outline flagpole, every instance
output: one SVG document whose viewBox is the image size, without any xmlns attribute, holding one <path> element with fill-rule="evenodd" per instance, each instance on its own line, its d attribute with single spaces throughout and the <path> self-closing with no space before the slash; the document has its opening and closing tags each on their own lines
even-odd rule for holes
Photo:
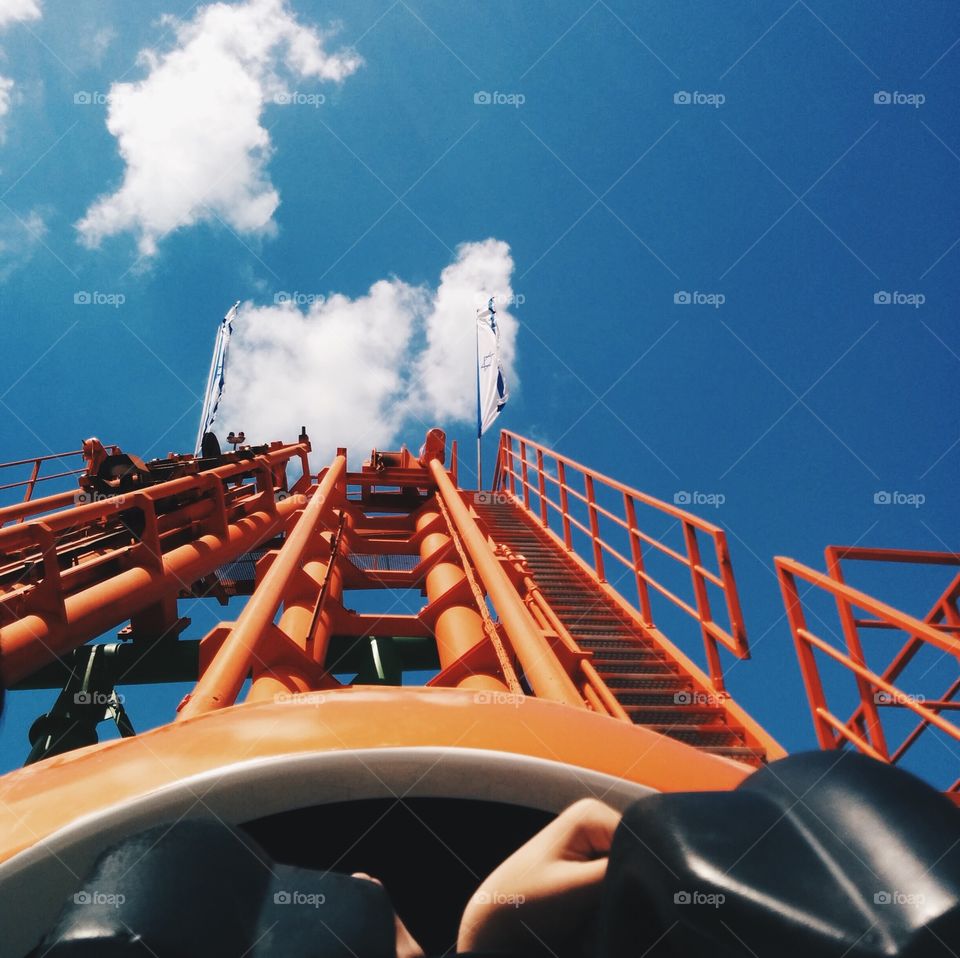
<svg viewBox="0 0 960 958">
<path fill-rule="evenodd" d="M 210 366 L 208 374 L 202 407 L 199 427 L 195 447 L 195 455 L 200 456 L 203 437 L 205 431 L 209 400 L 212 390 L 223 326 L 222 321 L 217 330 Z"/>
<path fill-rule="evenodd" d="M 479 321 L 475 316 L 476 373 L 477 395 L 477 488 L 478 492 L 482 490 L 482 445 L 481 441 L 482 433 L 481 405 L 480 382 L 479 349 Z"/>
</svg>

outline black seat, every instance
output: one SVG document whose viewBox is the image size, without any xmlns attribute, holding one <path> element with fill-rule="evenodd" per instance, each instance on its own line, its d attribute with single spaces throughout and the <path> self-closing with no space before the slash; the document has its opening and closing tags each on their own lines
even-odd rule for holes
<svg viewBox="0 0 960 958">
<path fill-rule="evenodd" d="M 960 952 L 960 812 L 949 799 L 911 775 L 856 753 L 820 752 L 795 755 L 758 770 L 731 793 L 664 793 L 639 800 L 628 809 L 615 836 L 598 921 L 597 958 L 675 958 L 706 955 L 728 958 L 947 958 Z"/>
<path fill-rule="evenodd" d="M 65 905 L 56 924 L 34 953 L 49 958 L 220 958 L 279 956 L 290 958 L 395 958 L 395 933 L 392 907 L 384 890 L 376 884 L 337 873 L 276 864 L 253 839 L 232 826 L 210 821 L 189 820 L 155 827 L 124 840 L 102 854 L 80 888 Z"/>
</svg>

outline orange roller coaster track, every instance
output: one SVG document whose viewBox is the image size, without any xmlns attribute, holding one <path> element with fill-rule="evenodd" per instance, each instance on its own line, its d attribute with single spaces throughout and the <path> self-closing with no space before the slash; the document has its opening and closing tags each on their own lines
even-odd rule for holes
<svg viewBox="0 0 960 958">
<path fill-rule="evenodd" d="M 134 810 L 188 779 L 265 762 L 286 762 L 290 756 L 375 755 L 422 748 L 513 756 L 514 761 L 558 763 L 575 777 L 600 776 L 623 787 L 664 790 L 730 789 L 757 767 L 786 754 L 774 737 L 729 695 L 722 658 L 748 659 L 748 641 L 725 531 L 684 508 L 630 488 L 524 437 L 502 432 L 492 490 L 465 490 L 458 483 L 455 443 L 448 466 L 444 433 L 431 429 L 421 453 L 377 451 L 355 472 L 342 448 L 316 476 L 309 471 L 309 438 L 202 457 L 176 456 L 147 463 L 90 439 L 77 491 L 33 498 L 43 458 L 8 464 L 29 469 L 23 501 L 0 508 L 0 669 L 7 689 L 63 688 L 56 706 L 33 727 L 31 761 L 58 755 L 58 759 L 0 777 L 0 863 L 108 806 Z M 960 679 L 926 702 L 901 687 L 908 664 L 926 648 L 956 663 L 959 577 L 936 600 L 924 619 L 913 618 L 845 583 L 840 561 L 960 564 L 958 554 L 830 548 L 824 574 L 784 558 L 775 560 L 820 743 L 823 748 L 853 747 L 884 761 L 897 762 L 926 734 L 960 738 L 951 716 Z M 115 696 L 116 685 L 175 681 L 194 682 L 172 723 L 138 735 Z M 225 605 L 238 596 L 250 597 L 236 619 L 223 621 L 198 640 L 185 638 L 179 600 L 211 596 Z M 809 588 L 829 595 L 846 641 L 841 651 L 810 629 L 803 614 Z M 858 691 L 849 716 L 830 706 L 818 665 L 825 659 L 852 676 Z M 350 596 L 371 589 L 423 596 L 417 611 L 356 612 Z M 863 645 L 863 629 L 905 632 L 907 642 L 886 667 L 877 667 Z M 883 712 L 917 717 L 895 746 L 884 730 Z M 112 715 L 124 739 L 97 744 L 96 724 Z M 405 671 L 432 674 L 423 688 L 403 684 Z M 90 643 L 120 626 L 119 642 Z M 614 586 L 623 579 L 635 593 L 629 599 Z"/>
</svg>

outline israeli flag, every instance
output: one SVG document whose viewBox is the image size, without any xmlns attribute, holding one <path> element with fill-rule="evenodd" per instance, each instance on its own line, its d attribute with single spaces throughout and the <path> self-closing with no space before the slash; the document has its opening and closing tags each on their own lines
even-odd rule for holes
<svg viewBox="0 0 960 958">
<path fill-rule="evenodd" d="M 215 420 L 223 393 L 229 343 L 233 329 L 232 324 L 237 314 L 240 303 L 238 300 L 224 317 L 218 329 L 210 366 L 199 427 L 196 442 L 195 455 L 200 456 L 204 433 L 209 431 Z"/>
<path fill-rule="evenodd" d="M 493 423 L 509 399 L 502 371 L 500 347 L 500 336 L 495 317 L 494 299 L 490 298 L 486 309 L 477 311 L 477 390 L 478 400 L 477 419 L 478 437 L 482 436 Z"/>
</svg>

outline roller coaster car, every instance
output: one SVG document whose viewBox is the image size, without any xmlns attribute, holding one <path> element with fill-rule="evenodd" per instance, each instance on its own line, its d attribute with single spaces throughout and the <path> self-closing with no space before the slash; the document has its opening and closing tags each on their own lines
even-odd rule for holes
<svg viewBox="0 0 960 958">
<path fill-rule="evenodd" d="M 950 801 L 910 775 L 854 754 L 807 753 L 783 760 L 756 772 L 731 792 L 649 794 L 630 804 L 614 839 L 600 906 L 582 935 L 556 958 L 692 958 L 710 954 L 725 958 L 947 958 L 960 944 L 960 814 Z M 188 819 L 129 836 L 102 853 L 33 955 L 37 958 L 103 958 L 140 954 L 186 958 L 283 955 L 287 958 L 394 958 L 392 911 L 395 907 L 430 953 L 448 953 L 462 906 L 480 878 L 551 817 L 544 810 L 494 801 L 413 797 L 332 803 L 259 818 L 239 827 Z M 362 869 L 382 877 L 387 891 L 328 869 Z M 486 781 L 496 791 L 496 775 Z"/>
<path fill-rule="evenodd" d="M 200 456 L 174 455 L 145 462 L 135 455 L 122 452 L 108 453 L 96 438 L 88 439 L 83 444 L 84 456 L 87 461 L 87 472 L 79 480 L 80 487 L 87 492 L 91 500 L 125 494 L 185 476 L 193 475 L 227 464 L 251 460 L 269 450 L 269 445 L 247 446 L 224 454 L 214 433 L 205 433 Z"/>
</svg>

